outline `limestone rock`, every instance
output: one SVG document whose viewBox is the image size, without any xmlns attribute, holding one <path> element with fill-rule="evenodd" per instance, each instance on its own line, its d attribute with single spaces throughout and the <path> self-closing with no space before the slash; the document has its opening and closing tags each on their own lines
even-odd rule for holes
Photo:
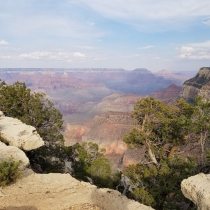
<svg viewBox="0 0 210 210">
<path fill-rule="evenodd" d="M 0 117 L 5 117 L 4 113 L 1 111 L 0 112 Z"/>
<path fill-rule="evenodd" d="M 196 76 L 184 82 L 183 87 L 182 85 L 182 90 L 179 95 L 179 98 L 183 98 L 188 102 L 193 102 L 195 98 L 195 95 L 199 96 L 203 96 L 204 95 L 205 97 L 210 99 L 210 68 L 208 67 L 202 67 L 204 68 L 200 68 L 199 72 L 196 75 Z"/>
<path fill-rule="evenodd" d="M 193 176 L 187 179 L 184 179 L 181 184 L 181 188 L 182 192 L 186 198 L 190 199 L 193 203 L 197 205 L 198 209 L 199 210 L 210 210 L 210 174 L 204 175 L 206 174 L 201 173 L 200 174 Z"/>
<path fill-rule="evenodd" d="M 29 164 L 29 160 L 27 156 L 26 156 L 24 152 L 16 147 L 12 146 L 8 146 L 1 142 L 0 143 L 0 161 L 5 160 L 7 161 L 8 160 L 12 157 L 15 161 L 17 161 L 21 160 L 22 162 L 19 167 L 20 171 L 21 170 L 27 169 L 26 168 Z"/>
<path fill-rule="evenodd" d="M 106 210 L 152 210 L 152 208 L 141 204 L 137 202 L 128 199 L 127 197 L 123 196 L 117 191 L 109 189 L 97 189 L 96 186 L 89 184 L 90 183 L 81 182 L 75 179 L 68 174 L 32 174 L 22 178 L 15 183 L 9 186 L 0 189 L 0 209 L 3 210 L 21 209 L 48 210 L 61 210 L 68 209 L 72 206 L 79 204 L 86 204 L 84 203 L 94 204 Z"/>
<path fill-rule="evenodd" d="M 2 138 L 9 142 L 9 145 L 17 147 L 26 151 L 30 151 L 31 150 L 36 149 L 44 145 L 44 142 L 37 132 L 35 128 L 31 126 L 27 125 L 23 123 L 19 120 L 14 118 L 8 117 L 0 117 L 0 134 Z"/>
</svg>

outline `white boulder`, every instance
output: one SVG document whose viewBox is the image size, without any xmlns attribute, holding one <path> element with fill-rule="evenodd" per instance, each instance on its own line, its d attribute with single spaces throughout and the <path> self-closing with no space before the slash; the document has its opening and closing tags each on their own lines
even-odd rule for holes
<svg viewBox="0 0 210 210">
<path fill-rule="evenodd" d="M 35 128 L 31 126 L 27 125 L 23 123 L 19 120 L 14 118 L 1 116 L 3 115 L 1 113 L 0 111 L 0 134 L 2 138 L 6 140 L 9 144 L 9 145 L 17 147 L 26 151 L 30 151 L 31 150 L 36 149 L 44 145 L 44 142 L 37 132 Z"/>
<path fill-rule="evenodd" d="M 186 198 L 190 199 L 193 203 L 197 205 L 198 209 L 199 210 L 210 210 L 210 174 L 204 175 L 206 174 L 201 173 L 200 174 L 187 178 L 189 179 L 184 179 L 181 184 L 181 188 L 182 192 Z"/>
<path fill-rule="evenodd" d="M 21 160 L 22 162 L 19 167 L 19 170 L 25 170 L 29 165 L 29 160 L 27 156 L 26 156 L 24 152 L 16 147 L 12 146 L 8 146 L 1 142 L 0 143 L 0 163 L 3 160 L 7 161 L 11 159 L 12 158 L 16 161 L 17 161 Z"/>
</svg>

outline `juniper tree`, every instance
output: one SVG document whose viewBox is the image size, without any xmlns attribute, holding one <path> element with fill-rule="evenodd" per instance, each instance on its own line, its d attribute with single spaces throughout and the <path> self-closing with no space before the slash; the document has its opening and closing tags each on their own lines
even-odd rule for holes
<svg viewBox="0 0 210 210">
<path fill-rule="evenodd" d="M 209 142 L 210 132 L 210 103 L 209 99 L 205 99 L 204 96 L 202 97 L 195 97 L 195 104 L 196 110 L 194 114 L 194 123 L 195 131 L 198 136 L 199 141 L 198 141 L 201 147 L 202 151 L 201 156 L 201 160 L 204 161 L 205 147 L 205 146 L 208 140 Z"/>
<path fill-rule="evenodd" d="M 134 128 L 127 134 L 125 136 L 123 140 L 130 148 L 135 147 L 140 148 L 144 145 L 146 147 L 148 156 L 151 162 L 152 162 L 156 165 L 159 165 L 157 158 L 158 157 L 159 159 L 165 156 L 172 157 L 178 146 L 183 145 L 186 140 L 186 136 L 191 128 L 191 121 L 185 113 L 180 111 L 177 107 L 164 105 L 162 101 L 157 101 L 153 97 L 149 98 L 145 98 L 141 100 L 137 100 L 136 104 L 134 107 L 134 111 L 131 116 L 135 119 Z M 165 147 L 166 144 L 170 145 L 169 151 Z"/>
<path fill-rule="evenodd" d="M 98 186 L 101 187 L 106 187 L 113 188 L 113 184 L 115 180 L 116 176 L 112 174 L 110 163 L 110 162 L 104 155 L 105 150 L 103 149 L 100 150 L 97 144 L 95 143 L 90 142 L 88 143 L 84 142 L 81 144 L 78 143 L 74 145 L 69 147 L 65 147 L 64 151 L 65 157 L 65 159 L 72 162 L 72 167 L 74 171 L 73 175 L 77 178 L 85 180 L 87 179 L 87 177 L 91 178 L 93 183 Z"/>
<path fill-rule="evenodd" d="M 185 144 L 189 141 L 188 137 L 191 132 L 193 132 L 192 119 L 195 109 L 193 105 L 189 105 L 182 101 L 177 101 L 178 105 L 177 107 L 164 105 L 162 101 L 157 101 L 153 98 L 145 98 L 141 100 L 137 100 L 132 116 L 135 120 L 134 127 L 123 139 L 131 149 L 132 147 L 139 148 L 145 146 L 147 150 L 147 154 L 148 162 L 140 163 L 135 166 L 129 166 L 124 172 L 131 180 L 131 184 L 135 189 L 134 194 L 135 198 L 146 205 L 150 205 L 159 210 L 166 209 L 179 209 L 176 203 L 184 202 L 185 199 L 182 195 L 180 188 L 180 184 L 181 180 L 195 173 L 197 165 L 195 161 L 191 158 L 183 159 L 173 155 L 179 146 Z"/>
<path fill-rule="evenodd" d="M 61 113 L 54 107 L 53 103 L 49 101 L 44 93 L 31 93 L 30 89 L 27 89 L 24 83 L 17 82 L 12 85 L 7 85 L 4 81 L 0 85 L 0 110 L 7 116 L 16 118 L 20 120 L 28 125 L 34 126 L 38 132 L 45 142 L 45 146 L 37 150 L 28 153 L 31 157 L 31 164 L 36 164 L 42 160 L 43 171 L 47 168 L 53 168 L 53 156 L 54 158 L 54 163 L 60 162 L 59 167 L 56 163 L 56 167 L 62 169 L 64 163 L 58 159 L 62 156 L 62 146 L 64 142 L 63 135 L 61 134 L 63 122 Z"/>
</svg>

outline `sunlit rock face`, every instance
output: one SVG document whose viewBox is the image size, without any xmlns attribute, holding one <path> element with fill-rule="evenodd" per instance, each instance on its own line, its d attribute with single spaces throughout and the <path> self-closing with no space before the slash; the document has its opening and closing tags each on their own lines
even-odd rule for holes
<svg viewBox="0 0 210 210">
<path fill-rule="evenodd" d="M 36 149 L 44 145 L 44 142 L 37 132 L 35 128 L 31 126 L 25 124 L 20 121 L 20 120 L 10 117 L 1 116 L 0 119 L 0 133 L 2 138 L 6 140 L 9 144 L 10 146 L 14 146 L 24 150 L 26 151 L 30 151 L 31 150 Z"/>
<path fill-rule="evenodd" d="M 181 188 L 182 192 L 186 198 L 190 199 L 198 208 L 198 210 L 209 210 L 210 208 L 210 174 L 206 174 L 200 173 L 200 174 L 187 178 L 189 179 L 184 179 L 181 184 Z"/>
<path fill-rule="evenodd" d="M 26 175 L 21 179 L 17 180 L 17 182 L 9 186 L 0 189 L 0 209 L 5 209 L 11 210 L 15 209 L 32 210 L 60 210 L 75 209 L 71 206 L 77 205 L 88 204 L 94 204 L 105 210 L 152 210 L 153 208 L 144 205 L 129 199 L 125 196 L 121 195 L 121 193 L 117 191 L 110 189 L 105 189 L 101 188 L 99 189 L 95 186 L 85 182 L 81 182 L 72 177 L 68 174 L 35 174 L 31 173 L 33 174 Z"/>
<path fill-rule="evenodd" d="M 29 165 L 29 160 L 25 153 L 20 149 L 22 149 L 26 151 L 28 151 L 36 149 L 44 145 L 44 142 L 37 132 L 35 128 L 31 126 L 27 125 L 23 123 L 19 120 L 11 117 L 5 117 L 2 111 L 0 111 L 0 162 L 4 160 L 4 161 L 8 161 L 12 159 L 11 158 L 15 161 L 21 161 L 21 165 L 20 163 L 19 168 L 21 170 L 25 170 Z"/>
<path fill-rule="evenodd" d="M 195 98 L 195 95 L 199 96 L 203 96 L 204 95 L 205 97 L 210 99 L 210 67 L 204 67 L 199 70 L 199 71 L 196 75 L 196 76 L 184 82 L 183 87 L 182 85 L 182 90 L 179 95 L 180 98 L 184 98 L 187 102 L 193 102 Z"/>
<path fill-rule="evenodd" d="M 14 146 L 8 146 L 2 142 L 0 142 L 0 162 L 3 161 L 7 161 L 11 160 L 12 157 L 14 159 L 12 160 L 19 161 L 20 159 L 21 163 L 19 167 L 19 170 L 25 170 L 29 165 L 29 160 L 28 158 L 23 151 L 18 148 Z"/>
</svg>

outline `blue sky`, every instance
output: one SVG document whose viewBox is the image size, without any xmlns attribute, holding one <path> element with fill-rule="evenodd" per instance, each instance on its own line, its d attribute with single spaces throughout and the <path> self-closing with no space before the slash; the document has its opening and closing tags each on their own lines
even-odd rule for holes
<svg viewBox="0 0 210 210">
<path fill-rule="evenodd" d="M 201 66 L 210 66 L 210 0 L 108 0 L 13 0 L 0 0 L 0 68 L 13 67 L 19 68 L 23 67 L 34 68 L 38 67 L 44 68 L 124 68 L 129 70 L 137 68 L 146 68 L 152 71 L 157 71 L 163 69 L 174 71 L 198 70 Z"/>
</svg>

